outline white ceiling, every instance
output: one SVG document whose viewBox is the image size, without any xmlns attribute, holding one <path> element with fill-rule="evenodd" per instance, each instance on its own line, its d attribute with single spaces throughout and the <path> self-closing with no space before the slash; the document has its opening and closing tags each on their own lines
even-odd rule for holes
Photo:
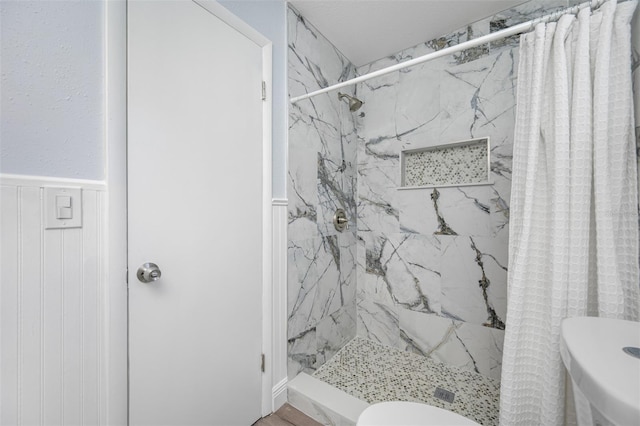
<svg viewBox="0 0 640 426">
<path fill-rule="evenodd" d="M 470 23 L 477 21 L 526 1 L 522 0 L 291 0 L 291 4 L 326 37 L 356 66 L 360 66 L 456 30 Z"/>
</svg>

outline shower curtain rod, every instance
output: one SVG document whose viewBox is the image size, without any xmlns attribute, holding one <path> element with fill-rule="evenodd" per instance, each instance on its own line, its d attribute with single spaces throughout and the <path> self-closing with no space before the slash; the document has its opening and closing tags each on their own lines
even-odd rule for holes
<svg viewBox="0 0 640 426">
<path fill-rule="evenodd" d="M 514 35 L 532 30 L 539 23 L 544 23 L 556 20 L 563 15 L 569 13 L 573 14 L 585 7 L 589 7 L 593 9 L 597 8 L 606 0 L 594 0 L 561 10 L 545 16 L 538 18 L 483 36 L 434 52 L 391 66 L 321 89 L 299 96 L 291 98 L 290 102 L 294 104 L 302 100 L 321 94 L 355 84 L 399 70 L 429 61 L 444 56 Z"/>
</svg>

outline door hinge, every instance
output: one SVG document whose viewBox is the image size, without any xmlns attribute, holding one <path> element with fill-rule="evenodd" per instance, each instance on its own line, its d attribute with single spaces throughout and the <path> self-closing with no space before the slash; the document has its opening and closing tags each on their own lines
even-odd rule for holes
<svg viewBox="0 0 640 426">
<path fill-rule="evenodd" d="M 261 372 L 265 373 L 265 354 L 261 354 Z"/>
<path fill-rule="evenodd" d="M 129 269 L 127 268 L 125 272 L 125 279 L 127 286 L 129 283 Z"/>
<path fill-rule="evenodd" d="M 266 100 L 267 96 L 266 92 L 266 82 L 264 81 L 262 81 L 262 99 L 263 101 Z"/>
</svg>

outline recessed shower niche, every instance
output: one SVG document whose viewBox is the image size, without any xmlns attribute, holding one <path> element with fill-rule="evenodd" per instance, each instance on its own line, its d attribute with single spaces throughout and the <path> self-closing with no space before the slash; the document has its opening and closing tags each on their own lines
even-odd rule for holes
<svg viewBox="0 0 640 426">
<path fill-rule="evenodd" d="M 432 187 L 490 184 L 490 160 L 489 156 L 490 150 L 489 137 L 481 138 L 415 149 L 401 151 L 400 161 L 401 175 L 401 188 Z"/>
</svg>

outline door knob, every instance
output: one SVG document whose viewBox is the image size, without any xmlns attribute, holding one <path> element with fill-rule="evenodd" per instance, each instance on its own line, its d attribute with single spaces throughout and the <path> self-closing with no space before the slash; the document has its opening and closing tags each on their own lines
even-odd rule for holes
<svg viewBox="0 0 640 426">
<path fill-rule="evenodd" d="M 139 267 L 137 271 L 137 276 L 139 280 L 144 283 L 150 283 L 159 280 L 161 276 L 161 272 L 159 268 L 156 264 L 152 263 L 145 263 Z"/>
</svg>

